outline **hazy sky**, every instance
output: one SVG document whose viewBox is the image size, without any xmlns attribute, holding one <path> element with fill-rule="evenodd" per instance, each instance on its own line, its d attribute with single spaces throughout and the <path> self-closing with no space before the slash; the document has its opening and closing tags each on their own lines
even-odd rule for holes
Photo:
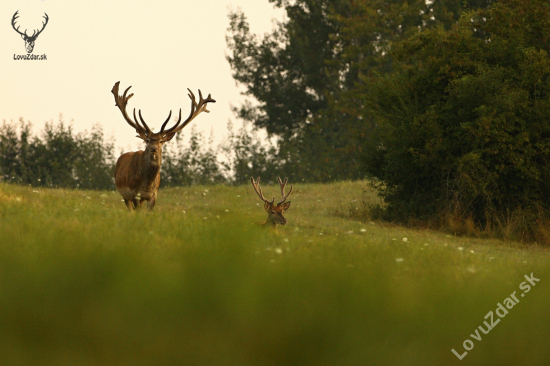
<svg viewBox="0 0 550 366">
<path fill-rule="evenodd" d="M 230 104 L 237 105 L 242 100 L 225 57 L 227 52 L 225 40 L 229 23 L 227 16 L 230 8 L 242 8 L 249 20 L 252 33 L 263 34 L 273 29 L 272 19 L 283 19 L 283 11 L 274 8 L 267 0 L 153 1 L 147 0 L 92 0 L 88 1 L 34 0 L 2 0 L 0 6 L 0 120 L 16 121 L 21 117 L 33 123 L 35 132 L 40 131 L 47 120 L 57 122 L 59 114 L 63 114 L 65 121 L 73 121 L 74 131 L 90 130 L 94 124 L 101 123 L 107 136 L 114 136 L 117 147 L 134 149 L 138 146 L 134 131 L 125 121 L 115 104 L 111 90 L 115 81 L 120 81 L 121 92 L 131 84 L 134 95 L 128 103 L 128 110 L 141 109 L 144 119 L 153 130 L 157 131 L 171 109 L 176 115 L 180 108 L 185 119 L 191 109 L 186 87 L 192 89 L 196 95 L 199 87 L 205 96 L 210 92 L 217 103 L 209 105 L 210 114 L 203 113 L 192 122 L 199 130 L 209 132 L 212 128 L 218 141 L 226 132 L 227 121 L 231 119 L 236 122 L 230 110 Z M 44 11 L 49 17 L 49 22 L 36 41 L 33 55 L 47 54 L 47 61 L 14 60 L 14 55 L 26 55 L 24 42 L 11 26 L 12 15 L 18 10 L 20 17 L 17 21 L 21 31 L 27 28 L 30 35 L 42 25 Z"/>
</svg>

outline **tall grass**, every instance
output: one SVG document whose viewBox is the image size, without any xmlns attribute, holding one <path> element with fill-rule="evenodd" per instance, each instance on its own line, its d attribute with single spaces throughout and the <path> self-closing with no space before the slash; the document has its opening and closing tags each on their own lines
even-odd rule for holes
<svg viewBox="0 0 550 366">
<path fill-rule="evenodd" d="M 547 365 L 550 358 L 548 343 L 550 332 L 550 257 L 547 249 L 510 242 L 458 237 L 429 230 L 415 230 L 368 221 L 339 208 L 354 210 L 356 202 L 376 202 L 375 192 L 364 191 L 365 182 L 346 182 L 327 185 L 295 185 L 290 209 L 285 215 L 290 224 L 274 232 L 257 225 L 266 215 L 251 187 L 210 186 L 160 190 L 155 212 L 128 213 L 117 193 L 38 189 L 0 184 L 0 365 L 443 365 Z M 509 296 L 531 271 L 540 280 L 489 334 L 482 338 L 461 362 L 450 350 L 464 351 L 462 344 L 484 320 L 484 316 Z M 278 191 L 276 187 L 265 186 L 265 194 Z"/>
</svg>

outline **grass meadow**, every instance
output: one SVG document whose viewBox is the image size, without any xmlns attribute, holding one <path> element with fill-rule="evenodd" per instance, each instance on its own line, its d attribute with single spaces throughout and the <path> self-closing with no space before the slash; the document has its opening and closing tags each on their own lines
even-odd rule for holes
<svg viewBox="0 0 550 366">
<path fill-rule="evenodd" d="M 143 365 L 415 365 L 550 365 L 550 249 L 536 245 L 451 235 L 429 230 L 415 230 L 367 219 L 365 204 L 377 202 L 377 197 L 364 182 L 343 182 L 325 185 L 295 184 L 291 207 L 285 216 L 290 223 L 276 232 L 257 225 L 267 216 L 251 186 L 201 186 L 160 190 L 154 213 L 129 213 L 117 192 L 105 191 L 81 191 L 24 187 L 0 183 L 0 365 L 110 366 Z M 519 301 L 500 319 L 495 311 L 514 291 Z M 488 334 L 477 332 L 490 310 L 499 321 Z M 526 293 L 519 287 L 531 273 L 541 280 Z M 265 197 L 277 193 L 278 186 L 264 185 Z M 465 353 L 464 345 L 471 348 L 461 361 L 451 352 Z"/>
</svg>

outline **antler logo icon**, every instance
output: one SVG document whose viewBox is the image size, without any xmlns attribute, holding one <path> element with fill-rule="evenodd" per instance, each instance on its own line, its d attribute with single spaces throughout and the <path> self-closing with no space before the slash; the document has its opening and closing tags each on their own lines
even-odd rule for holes
<svg viewBox="0 0 550 366">
<path fill-rule="evenodd" d="M 19 16 L 18 17 L 18 12 L 17 10 L 12 19 L 12 26 L 16 32 L 20 34 L 22 38 L 25 42 L 25 45 L 27 53 L 32 53 L 36 39 L 38 36 L 44 29 L 47 24 L 49 19 L 47 14 L 45 12 L 45 22 L 43 22 L 43 25 L 41 30 L 34 30 L 32 36 L 27 35 L 27 31 L 26 29 L 24 33 L 19 32 L 19 27 L 16 28 L 16 23 L 15 25 L 16 20 Z"/>
</svg>

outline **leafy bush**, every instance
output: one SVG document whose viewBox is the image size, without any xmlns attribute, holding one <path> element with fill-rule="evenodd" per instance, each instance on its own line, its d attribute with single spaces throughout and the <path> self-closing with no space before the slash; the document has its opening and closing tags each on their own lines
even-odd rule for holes
<svg viewBox="0 0 550 366">
<path fill-rule="evenodd" d="M 56 126 L 52 122 L 46 123 L 41 137 L 32 136 L 31 130 L 32 126 L 30 122 L 25 123 L 21 118 L 18 127 L 5 121 L 0 127 L 0 176 L 3 180 L 27 185 L 40 186 L 91 189 L 108 189 L 113 187 L 114 149 L 114 142 L 106 142 L 101 127 L 95 125 L 91 131 L 75 135 L 70 126 L 66 126 L 61 116 L 59 122 Z"/>
<path fill-rule="evenodd" d="M 175 140 L 165 145 L 163 153 L 163 162 L 161 172 L 161 186 L 186 186 L 196 184 L 209 184 L 222 183 L 226 181 L 222 167 L 217 160 L 218 150 L 214 148 L 212 138 L 206 144 L 204 134 L 197 132 L 195 126 L 192 127 L 188 146 L 186 147 L 181 133 L 177 134 Z"/>
<path fill-rule="evenodd" d="M 405 41 L 395 53 L 395 72 L 376 80 L 370 100 L 375 112 L 378 129 L 376 138 L 365 156 L 367 171 L 377 179 L 387 206 L 386 214 L 393 219 L 441 220 L 443 213 L 474 221 L 478 226 L 487 227 L 514 211 L 529 209 L 535 218 L 550 208 L 550 121 L 547 116 L 550 109 L 550 63 L 548 56 L 550 45 L 550 8 L 545 1 L 504 0 L 494 4 L 490 9 L 467 13 L 449 32 L 441 28 L 424 31 Z"/>
</svg>

